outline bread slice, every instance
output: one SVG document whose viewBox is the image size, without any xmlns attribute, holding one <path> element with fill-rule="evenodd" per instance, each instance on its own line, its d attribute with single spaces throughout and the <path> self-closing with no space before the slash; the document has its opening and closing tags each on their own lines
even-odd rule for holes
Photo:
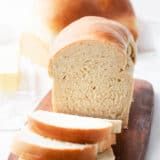
<svg viewBox="0 0 160 160">
<path fill-rule="evenodd" d="M 114 120 L 108 119 L 107 118 L 108 122 L 112 123 L 112 133 L 119 134 L 117 133 L 121 133 L 122 129 L 122 120 Z"/>
<path fill-rule="evenodd" d="M 102 141 L 105 137 L 107 140 L 109 136 L 110 137 L 112 130 L 112 125 L 108 120 L 96 118 L 88 117 L 84 117 L 60 113 L 55 113 L 44 111 L 39 110 L 34 112 L 29 116 L 28 121 L 28 127 L 35 132 L 43 136 L 65 141 L 79 143 L 96 143 Z"/>
<path fill-rule="evenodd" d="M 105 139 L 98 143 L 98 148 L 97 146 L 98 153 L 102 153 L 109 149 L 110 147 L 111 149 L 111 146 L 116 144 L 116 135 L 115 134 L 111 134 L 111 137 L 107 139 Z"/>
<path fill-rule="evenodd" d="M 88 159 L 92 160 L 96 160 L 96 156 L 97 152 L 96 145 L 80 144 L 65 142 L 60 141 L 52 139 L 49 139 L 36 134 L 27 129 L 28 130 L 23 131 L 18 133 L 13 142 L 12 147 L 12 152 L 23 159 L 28 160 L 34 159 L 35 160 L 48 160 L 52 159 L 71 160 L 88 160 Z"/>
<path fill-rule="evenodd" d="M 76 21 L 69 25 L 63 30 L 60 33 L 57 37 L 53 45 L 52 56 L 49 63 L 49 73 L 53 80 L 53 88 L 52 101 L 53 111 L 58 112 L 87 116 L 123 120 L 123 125 L 125 129 L 127 126 L 130 107 L 132 101 L 133 89 L 133 72 L 136 54 L 135 43 L 132 36 L 124 26 L 110 20 L 100 17 L 85 17 Z"/>
<path fill-rule="evenodd" d="M 103 153 L 99 154 L 97 160 L 115 160 L 115 158 L 112 148 L 110 148 Z"/>
<path fill-rule="evenodd" d="M 98 154 L 97 160 L 115 160 L 115 156 L 114 156 L 114 153 L 113 153 L 112 148 L 110 148 L 107 150 L 104 153 Z M 22 159 L 22 158 L 20 158 L 18 160 L 40 160 L 40 159 Z M 48 159 L 43 159 L 43 160 L 48 160 Z M 42 159 L 41 160 L 42 160 Z"/>
</svg>

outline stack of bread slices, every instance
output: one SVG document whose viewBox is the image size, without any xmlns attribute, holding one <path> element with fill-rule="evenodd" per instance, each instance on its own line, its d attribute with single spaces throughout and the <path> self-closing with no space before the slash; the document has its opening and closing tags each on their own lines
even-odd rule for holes
<svg viewBox="0 0 160 160">
<path fill-rule="evenodd" d="M 12 153 L 16 154 L 19 158 L 19 160 L 97 160 L 95 159 L 102 160 L 114 160 L 115 158 L 111 146 L 116 144 L 116 134 L 120 133 L 122 124 L 121 120 L 112 120 L 96 118 L 79 116 L 60 113 L 56 113 L 39 110 L 34 112 L 28 116 L 28 122 L 25 128 L 22 130 L 14 137 L 12 145 Z"/>
</svg>

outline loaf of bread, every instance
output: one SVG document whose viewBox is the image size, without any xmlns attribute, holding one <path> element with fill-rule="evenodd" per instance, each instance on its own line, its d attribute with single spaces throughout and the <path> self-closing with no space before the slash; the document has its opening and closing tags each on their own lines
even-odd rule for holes
<svg viewBox="0 0 160 160">
<path fill-rule="evenodd" d="M 73 0 L 43 0 L 38 0 L 37 3 L 38 9 L 43 20 L 48 27 L 52 32 L 56 33 L 60 31 L 69 24 L 74 21 L 85 16 L 99 16 L 107 18 L 112 19 L 119 22 L 127 27 L 133 35 L 135 40 L 136 40 L 138 35 L 137 31 L 137 27 L 135 14 L 131 4 L 129 0 Z"/>
<path fill-rule="evenodd" d="M 123 25 L 107 19 L 99 17 L 89 16 L 80 19 L 74 22 L 61 31 L 54 43 L 52 50 L 53 55 L 50 59 L 49 66 L 49 73 L 53 80 L 52 99 L 53 111 L 58 112 L 103 118 L 115 119 L 119 119 L 123 121 L 123 126 L 127 128 L 130 106 L 132 101 L 133 87 L 133 71 L 136 55 L 136 50 L 135 43 L 131 34 Z"/>
<path fill-rule="evenodd" d="M 66 142 L 56 140 L 47 138 L 44 137 L 34 133 L 29 130 L 25 130 L 23 131 L 18 133 L 13 142 L 11 148 L 12 153 L 16 154 L 16 155 L 25 160 L 49 160 L 53 159 L 62 160 L 96 160 L 97 152 L 96 145 L 83 144 L 79 144 Z"/>
</svg>

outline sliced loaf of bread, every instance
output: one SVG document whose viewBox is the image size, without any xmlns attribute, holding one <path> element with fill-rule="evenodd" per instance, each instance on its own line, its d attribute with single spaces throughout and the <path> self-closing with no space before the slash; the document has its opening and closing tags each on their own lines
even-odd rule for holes
<svg viewBox="0 0 160 160">
<path fill-rule="evenodd" d="M 132 101 L 133 87 L 133 69 L 134 67 L 136 54 L 135 43 L 132 36 L 128 30 L 122 25 L 113 21 L 100 17 L 91 16 L 82 18 L 72 23 L 62 30 L 53 44 L 52 53 L 49 64 L 49 73 L 53 80 L 53 90 L 52 99 L 53 111 L 86 116 L 123 120 L 123 126 L 127 128 L 130 106 Z"/>
<path fill-rule="evenodd" d="M 29 115 L 28 122 L 28 127 L 35 132 L 43 136 L 52 138 L 65 141 L 79 143 L 96 143 L 101 141 L 104 139 L 110 139 L 110 137 L 112 130 L 112 123 L 105 119 L 94 118 L 90 117 L 85 117 L 79 116 L 60 113 L 55 113 L 44 111 L 38 110 L 40 111 L 36 111 Z"/>
<path fill-rule="evenodd" d="M 12 148 L 11 151 L 15 154 L 23 159 L 28 160 L 49 160 L 53 159 L 66 160 L 96 160 L 97 153 L 97 149 L 96 145 L 80 144 L 65 142 L 60 141 L 43 137 L 30 131 L 31 130 L 26 129 L 26 130 L 19 133 L 17 135 L 14 139 L 14 140 L 11 147 Z"/>
</svg>

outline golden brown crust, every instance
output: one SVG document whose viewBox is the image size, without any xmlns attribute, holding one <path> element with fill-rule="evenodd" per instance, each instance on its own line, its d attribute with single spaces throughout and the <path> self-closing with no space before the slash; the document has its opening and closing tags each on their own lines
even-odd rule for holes
<svg viewBox="0 0 160 160">
<path fill-rule="evenodd" d="M 133 15 L 129 16 L 125 15 L 127 16 L 120 17 L 119 19 L 119 17 L 115 19 L 117 21 L 126 26 L 127 26 L 127 27 L 132 34 L 135 40 L 137 40 L 138 36 L 138 31 L 136 30 L 139 30 L 134 28 L 137 28 L 137 21 L 135 17 Z"/>
<path fill-rule="evenodd" d="M 111 19 L 118 21 L 124 25 L 133 33 L 135 41 L 137 38 L 137 30 L 135 13 L 129 0 L 74 0 L 76 1 L 68 0 L 63 1 L 61 0 L 46 0 L 44 1 L 40 0 L 41 7 L 40 11 L 44 20 L 45 20 L 53 32 L 58 32 L 60 31 L 69 24 L 74 21 L 82 17 L 87 16 L 99 16 Z M 130 21 L 127 24 L 126 21 Z"/>
<path fill-rule="evenodd" d="M 111 139 L 112 145 L 116 145 L 117 141 L 116 143 L 116 134 L 112 134 L 111 137 Z"/>
<path fill-rule="evenodd" d="M 84 40 L 100 41 L 103 43 L 109 43 L 113 45 L 115 45 L 122 51 L 119 51 L 125 55 L 127 52 L 128 47 L 131 45 L 134 58 L 135 58 L 135 44 L 132 36 L 128 30 L 122 25 L 118 23 L 111 20 L 105 18 L 92 16 L 87 16 L 89 17 L 84 17 L 72 23 L 62 30 L 57 37 L 54 43 L 54 45 L 52 49 L 52 56 L 49 63 L 49 72 L 51 76 L 52 74 L 52 62 L 54 58 L 54 60 L 61 54 L 57 54 L 57 52 L 58 52 L 64 48 L 77 42 L 82 42 L 82 44 Z"/>
<path fill-rule="evenodd" d="M 75 149 L 73 148 L 72 150 L 66 149 L 46 148 L 36 145 L 25 142 L 18 137 L 16 137 L 12 145 L 12 152 L 23 159 L 28 160 L 36 160 L 53 159 L 70 160 L 96 160 L 96 149 L 95 145 L 89 145 L 83 149 Z"/>
<path fill-rule="evenodd" d="M 103 140 L 105 137 L 106 139 L 110 137 L 112 129 L 111 127 L 98 129 L 87 129 L 63 128 L 57 126 L 51 125 L 44 123 L 32 118 L 33 117 L 29 117 L 28 122 L 28 127 L 33 131 L 43 136 L 64 141 L 79 143 L 96 143 Z"/>
</svg>

